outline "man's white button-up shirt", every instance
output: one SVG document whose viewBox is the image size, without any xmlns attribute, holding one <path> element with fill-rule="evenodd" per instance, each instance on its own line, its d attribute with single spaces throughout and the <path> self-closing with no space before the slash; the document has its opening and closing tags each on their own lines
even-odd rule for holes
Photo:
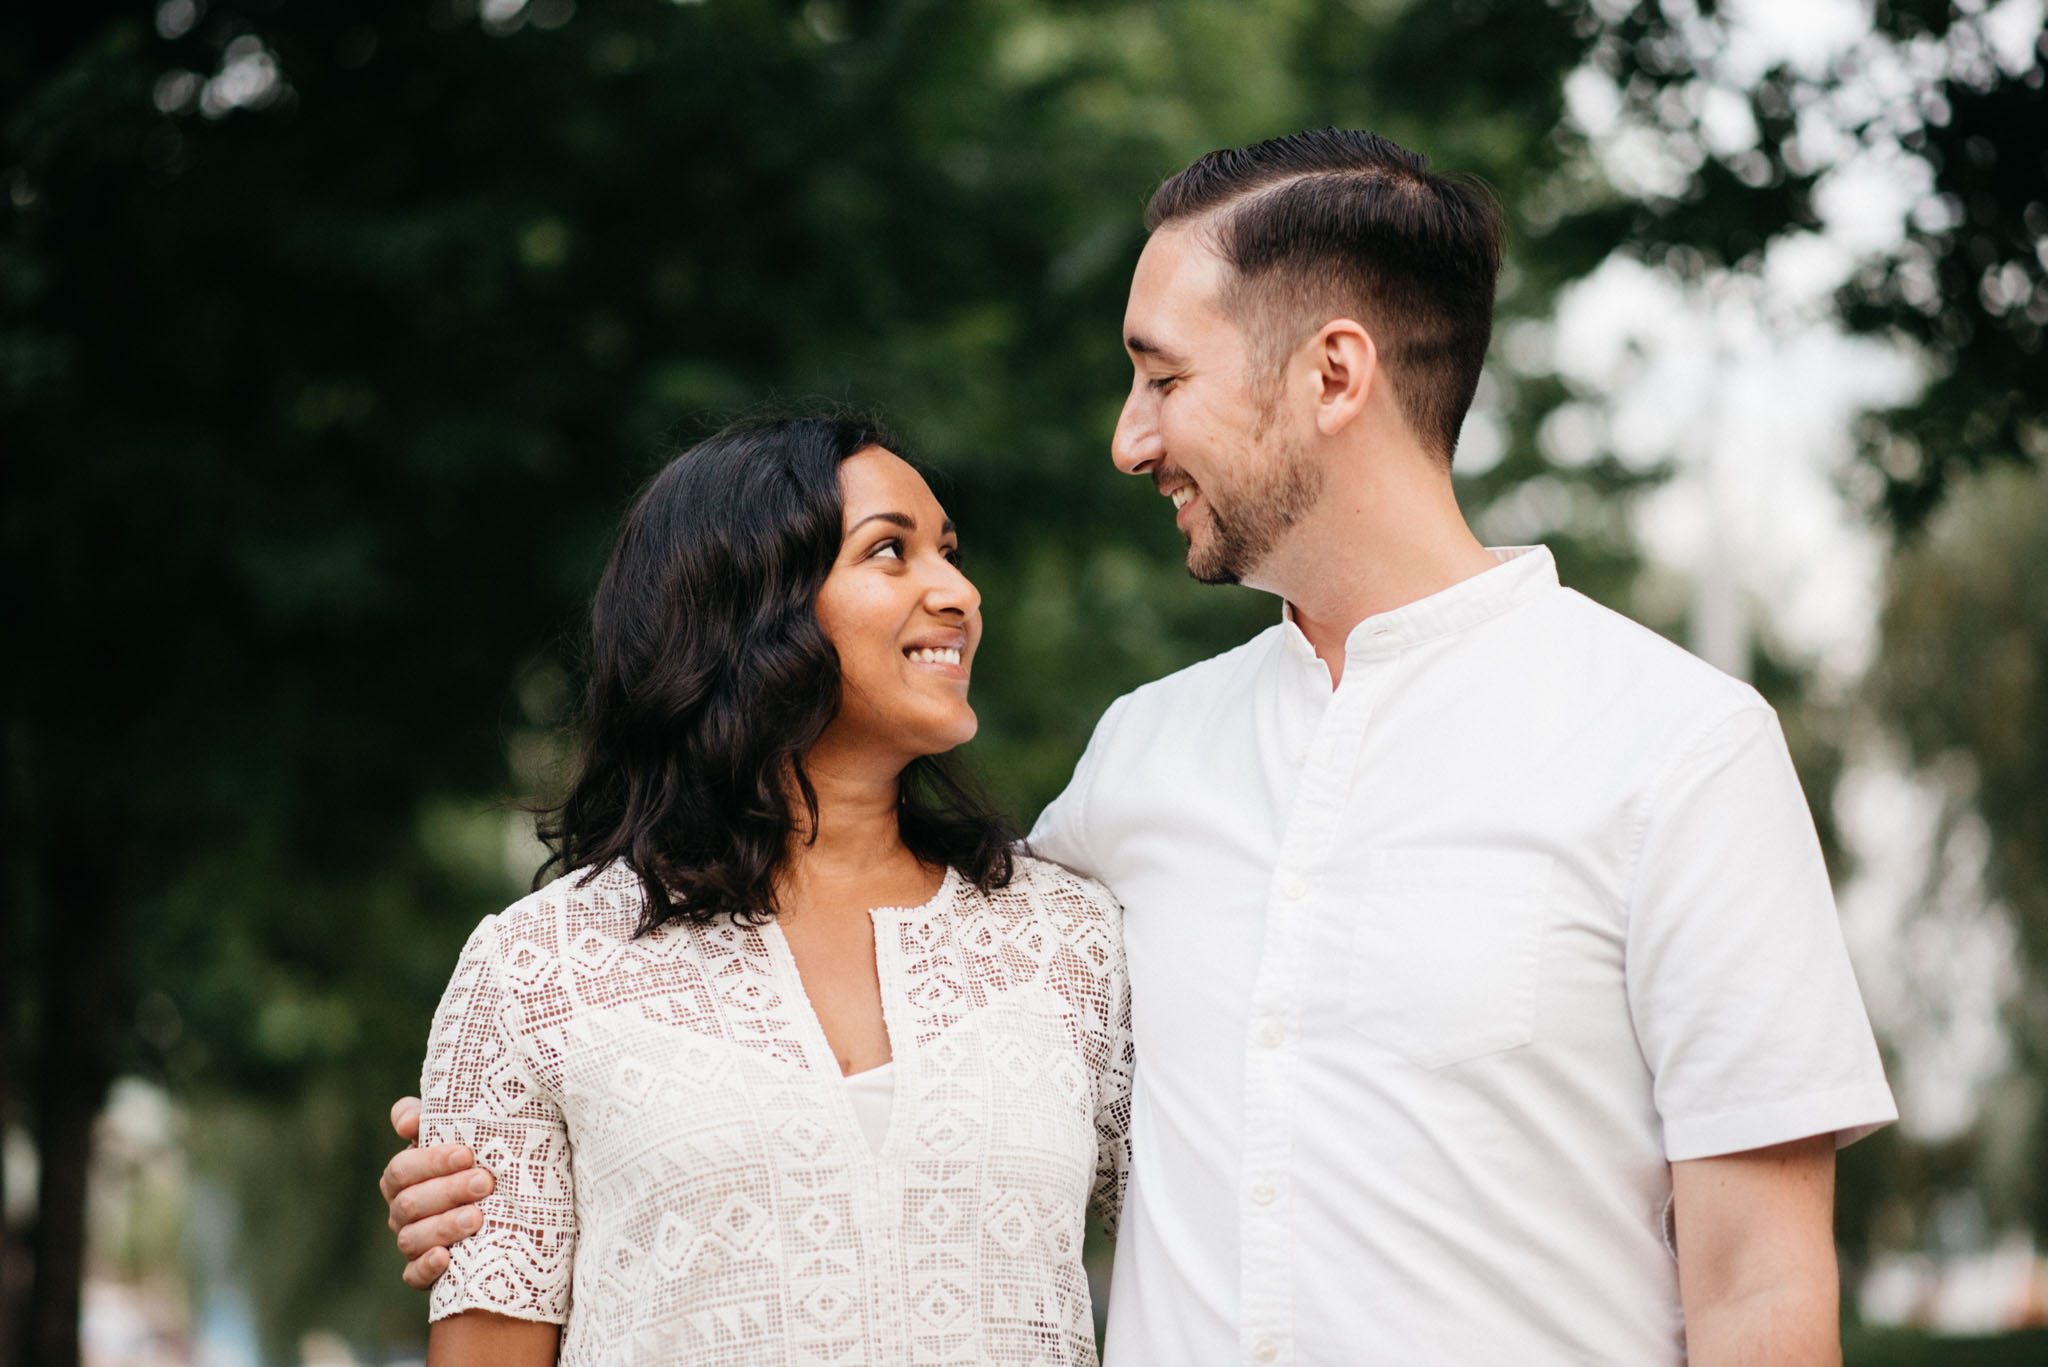
<svg viewBox="0 0 2048 1367">
<path fill-rule="evenodd" d="M 1665 1227 L 1670 1163 L 1834 1132 L 1845 1143 L 1896 1116 L 1843 947 L 1820 849 L 1773 713 L 1754 691 L 1559 584 L 1549 553 L 1499 551 L 1500 566 L 1354 629 L 1338 685 L 1290 620 L 1232 651 L 1126 695 L 1104 716 L 1073 780 L 1032 832 L 1034 850 L 1107 882 L 1124 905 L 1136 1045 L 1132 1172 L 1109 1306 L 1108 1367 L 1281 1363 L 1326 1365 L 1673 1364 L 1683 1360 L 1683 1321 Z"/>
</svg>

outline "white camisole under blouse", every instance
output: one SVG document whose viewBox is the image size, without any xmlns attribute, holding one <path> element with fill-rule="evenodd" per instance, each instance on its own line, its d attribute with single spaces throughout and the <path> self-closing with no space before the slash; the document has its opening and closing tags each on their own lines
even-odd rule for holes
<svg viewBox="0 0 2048 1367">
<path fill-rule="evenodd" d="M 893 1062 L 848 1075 L 844 1079 L 857 1121 L 871 1149 L 878 1154 L 883 1147 L 889 1126 L 895 1093 Z"/>
</svg>

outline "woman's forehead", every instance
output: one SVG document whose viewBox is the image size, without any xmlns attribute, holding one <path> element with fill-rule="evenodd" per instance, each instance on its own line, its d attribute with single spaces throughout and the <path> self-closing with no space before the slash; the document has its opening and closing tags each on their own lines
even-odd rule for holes
<svg viewBox="0 0 2048 1367">
<path fill-rule="evenodd" d="M 941 512 L 938 502 L 924 479 L 910 464 L 881 446 L 869 446 L 842 461 L 840 467 L 841 492 L 848 526 L 876 512 L 900 512 L 914 516 Z"/>
</svg>

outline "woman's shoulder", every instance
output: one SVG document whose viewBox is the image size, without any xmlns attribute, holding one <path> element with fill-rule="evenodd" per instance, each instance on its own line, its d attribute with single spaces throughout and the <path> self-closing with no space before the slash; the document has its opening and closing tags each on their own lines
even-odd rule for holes
<svg viewBox="0 0 2048 1367">
<path fill-rule="evenodd" d="M 526 956 L 553 959 L 632 941 L 645 905 L 645 892 L 635 872 L 621 861 L 569 871 L 516 901 L 487 921 L 503 953 L 510 955 L 515 947 Z"/>
<path fill-rule="evenodd" d="M 1074 931 L 1105 927 L 1113 932 L 1121 930 L 1121 907 L 1107 887 L 1099 881 L 1080 875 L 1060 864 L 1033 856 L 1020 846 L 1013 853 L 1012 877 L 1006 885 L 982 895 L 968 886 L 969 895 L 985 903 L 991 911 L 1013 918 L 1037 918 Z"/>
<path fill-rule="evenodd" d="M 1075 1000 L 1086 999 L 1105 1011 L 1118 995 L 1112 984 L 1125 971 L 1120 907 L 1106 886 L 1052 862 L 1033 857 L 1020 848 L 1016 851 L 1009 883 L 984 893 L 962 879 L 963 894 L 955 907 L 966 915 L 957 940 L 972 962 L 988 964 L 1010 988 L 1034 979 Z"/>
<path fill-rule="evenodd" d="M 1114 918 L 1121 918 L 1121 909 L 1110 889 L 1101 881 L 1076 872 L 1062 864 L 1036 856 L 1021 844 L 1013 850 L 1013 885 L 1023 885 L 1034 895 L 1083 900 Z"/>
</svg>

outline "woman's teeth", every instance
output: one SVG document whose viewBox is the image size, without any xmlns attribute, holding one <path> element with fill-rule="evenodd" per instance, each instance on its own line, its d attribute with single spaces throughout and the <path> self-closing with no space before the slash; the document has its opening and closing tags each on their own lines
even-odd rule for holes
<svg viewBox="0 0 2048 1367">
<path fill-rule="evenodd" d="M 936 664 L 960 665 L 962 652 L 957 648 L 920 648 L 905 652 L 913 662 Z"/>
<path fill-rule="evenodd" d="M 1174 508 L 1178 511 L 1184 507 L 1195 495 L 1195 488 L 1191 485 L 1184 485 L 1175 489 L 1170 496 Z"/>
</svg>

